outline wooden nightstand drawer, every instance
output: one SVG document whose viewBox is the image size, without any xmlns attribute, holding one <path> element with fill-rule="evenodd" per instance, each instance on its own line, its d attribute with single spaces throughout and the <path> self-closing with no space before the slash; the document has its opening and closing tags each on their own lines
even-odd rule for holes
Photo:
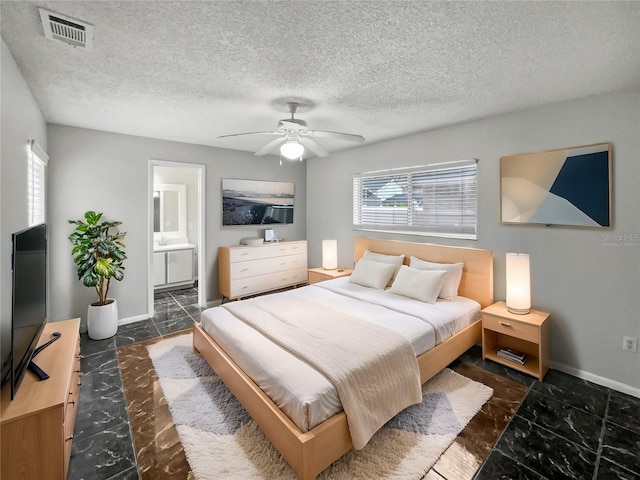
<svg viewBox="0 0 640 480">
<path fill-rule="evenodd" d="M 352 269 L 346 269 L 326 270 L 322 268 L 312 268 L 308 270 L 308 283 L 311 284 L 342 277 L 350 276 L 352 273 Z"/>
<path fill-rule="evenodd" d="M 514 337 L 533 342 L 538 342 L 539 336 L 539 329 L 537 326 L 503 318 L 487 314 L 483 314 L 483 328 Z"/>
</svg>

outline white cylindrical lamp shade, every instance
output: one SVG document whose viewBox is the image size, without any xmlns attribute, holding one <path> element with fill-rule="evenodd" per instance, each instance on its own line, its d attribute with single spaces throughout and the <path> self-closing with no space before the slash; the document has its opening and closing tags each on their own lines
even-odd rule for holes
<svg viewBox="0 0 640 480">
<path fill-rule="evenodd" d="M 531 305 L 530 284 L 530 269 L 529 254 L 506 253 L 506 305 L 509 312 L 517 314 L 526 314 L 530 312 Z"/>
<path fill-rule="evenodd" d="M 325 270 L 332 270 L 337 269 L 337 240 L 323 240 L 322 245 L 322 265 Z"/>
</svg>

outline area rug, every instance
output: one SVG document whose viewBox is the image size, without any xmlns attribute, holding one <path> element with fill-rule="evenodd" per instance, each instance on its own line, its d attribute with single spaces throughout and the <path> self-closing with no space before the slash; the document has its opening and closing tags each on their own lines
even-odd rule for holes
<svg viewBox="0 0 640 480">
<path fill-rule="evenodd" d="M 191 469 L 197 480 L 296 480 L 295 473 L 201 356 L 192 350 L 192 334 L 187 334 L 165 340 L 147 347 Z M 493 393 L 491 388 L 446 369 L 423 385 L 423 401 L 402 411 L 379 430 L 364 449 L 358 451 L 352 450 L 319 475 L 318 480 L 351 480 L 355 479 L 420 480 Z"/>
</svg>

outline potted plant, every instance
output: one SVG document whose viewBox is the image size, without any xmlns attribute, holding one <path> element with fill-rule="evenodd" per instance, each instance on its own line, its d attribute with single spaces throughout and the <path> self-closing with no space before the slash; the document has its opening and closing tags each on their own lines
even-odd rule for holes
<svg viewBox="0 0 640 480">
<path fill-rule="evenodd" d="M 69 220 L 69 223 L 76 225 L 75 230 L 70 234 L 69 239 L 73 245 L 72 254 L 73 260 L 77 267 L 77 275 L 80 281 L 87 287 L 94 287 L 98 296 L 98 301 L 93 303 L 88 307 L 87 324 L 87 329 L 89 337 L 95 340 L 111 337 L 117 332 L 118 324 L 117 301 L 108 297 L 111 279 L 122 280 L 124 276 L 124 269 L 123 262 L 126 258 L 124 250 L 125 246 L 121 241 L 125 236 L 127 232 L 119 232 L 117 228 L 123 222 L 115 221 L 107 222 L 102 219 L 103 214 L 88 210 L 84 215 L 86 222 L 82 220 Z"/>
</svg>

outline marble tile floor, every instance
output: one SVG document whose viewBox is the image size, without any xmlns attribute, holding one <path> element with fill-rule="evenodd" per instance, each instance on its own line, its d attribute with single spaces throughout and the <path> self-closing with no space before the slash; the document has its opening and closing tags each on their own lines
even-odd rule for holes
<svg viewBox="0 0 640 480">
<path fill-rule="evenodd" d="M 197 290 L 192 288 L 161 293 L 155 295 L 155 315 L 147 320 L 120 326 L 116 335 L 108 339 L 97 341 L 89 339 L 86 333 L 81 334 L 81 351 L 83 358 L 81 365 L 81 386 L 68 476 L 67 480 L 139 479 L 138 466 L 133 446 L 129 416 L 125 400 L 120 366 L 117 355 L 117 349 L 127 345 L 135 345 L 144 340 L 160 339 L 172 333 L 190 328 L 200 317 L 201 308 L 197 304 Z M 188 478 L 184 477 L 164 477 L 169 478 Z"/>
<path fill-rule="evenodd" d="M 474 347 L 449 367 L 462 374 L 493 387 L 494 395 L 425 476 L 423 480 L 556 479 L 622 480 L 640 479 L 640 400 L 554 370 L 550 371 L 542 382 L 496 363 L 482 360 L 480 347 Z M 188 465 L 146 352 L 146 345 L 190 327 L 199 317 L 195 289 L 158 295 L 156 299 L 156 315 L 152 319 L 121 327 L 116 337 L 98 343 L 82 336 L 82 384 L 68 479 L 192 479 Z"/>
</svg>

